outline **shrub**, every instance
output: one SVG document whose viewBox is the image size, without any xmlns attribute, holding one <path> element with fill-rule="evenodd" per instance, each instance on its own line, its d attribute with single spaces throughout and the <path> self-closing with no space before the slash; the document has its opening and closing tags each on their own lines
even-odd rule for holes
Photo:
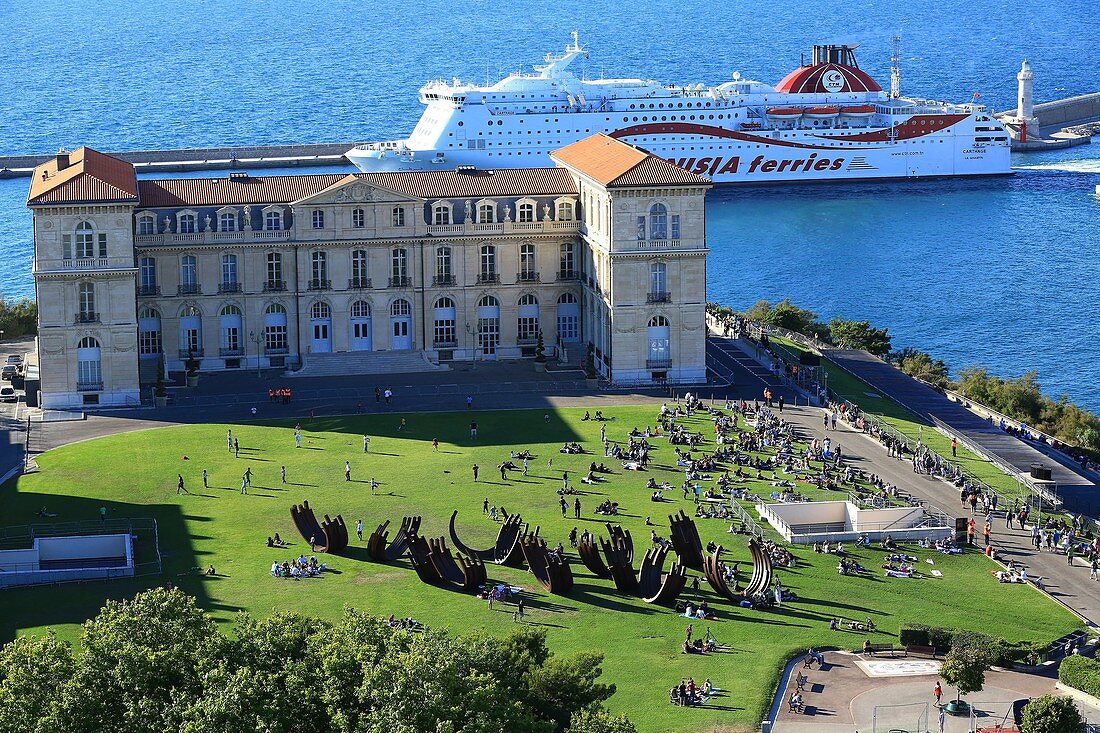
<svg viewBox="0 0 1100 733">
<path fill-rule="evenodd" d="M 1090 658 L 1077 655 L 1072 655 L 1063 659 L 1059 667 L 1059 681 L 1064 684 L 1096 697 L 1100 697 L 1100 661 Z"/>
<path fill-rule="evenodd" d="M 902 646 L 930 646 L 929 635 L 930 628 L 926 625 L 914 623 L 903 625 L 899 633 L 899 641 Z"/>
<path fill-rule="evenodd" d="M 1079 733 L 1084 727 L 1084 721 L 1072 698 L 1050 695 L 1048 694 L 1033 700 L 1023 707 L 1021 726 L 1023 733 Z"/>
</svg>

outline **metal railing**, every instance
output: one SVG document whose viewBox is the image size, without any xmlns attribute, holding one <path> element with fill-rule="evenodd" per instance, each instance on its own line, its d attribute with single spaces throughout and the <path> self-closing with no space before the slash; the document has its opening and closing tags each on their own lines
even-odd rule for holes
<svg viewBox="0 0 1100 733">
<path fill-rule="evenodd" d="M 411 283 L 411 278 L 407 276 L 392 276 L 388 279 L 389 287 L 410 287 Z"/>
<path fill-rule="evenodd" d="M 557 274 L 556 281 L 570 281 L 578 279 L 579 276 L 577 270 L 569 270 L 561 269 Z"/>
<path fill-rule="evenodd" d="M 480 272 L 477 277 L 477 283 L 481 284 L 486 283 L 498 283 L 500 279 L 499 273 L 493 272 Z"/>
<path fill-rule="evenodd" d="M 433 277 L 432 283 L 434 287 L 449 286 L 453 286 L 455 283 L 455 278 L 453 274 L 448 274 L 442 275 L 438 274 Z"/>
<path fill-rule="evenodd" d="M 734 513 L 741 522 L 745 524 L 746 528 L 753 535 L 761 540 L 765 537 L 764 532 L 758 524 L 753 519 L 740 503 L 736 499 L 729 502 Z"/>
<path fill-rule="evenodd" d="M 242 284 L 238 281 L 224 281 L 219 283 L 218 292 L 222 294 L 231 293 L 240 293 L 242 290 Z"/>
<path fill-rule="evenodd" d="M 191 357 L 200 358 L 204 356 L 204 348 L 192 348 L 190 349 L 180 349 L 178 352 L 180 359 L 187 359 Z"/>
<path fill-rule="evenodd" d="M 103 381 L 80 381 L 77 385 L 77 390 L 82 392 L 101 391 L 103 390 Z"/>
<path fill-rule="evenodd" d="M 310 279 L 308 282 L 308 289 L 312 291 L 327 290 L 331 289 L 331 279 Z"/>
<path fill-rule="evenodd" d="M 180 284 L 178 287 L 178 295 L 196 295 L 202 293 L 201 285 L 197 283 L 191 283 L 187 284 Z"/>
<path fill-rule="evenodd" d="M 74 322 L 78 324 L 87 323 L 96 323 L 100 322 L 100 313 L 89 311 L 75 313 Z"/>
<path fill-rule="evenodd" d="M 358 278 L 354 277 L 349 279 L 348 284 L 348 289 L 354 290 L 371 289 L 372 285 L 370 278 L 364 278 L 360 277 Z"/>
<path fill-rule="evenodd" d="M 661 359 L 646 359 L 646 368 L 649 370 L 665 370 L 672 367 L 672 360 L 669 358 L 665 358 Z"/>
<path fill-rule="evenodd" d="M 665 303 L 671 301 L 671 294 L 666 291 L 655 291 L 647 294 L 647 303 Z"/>
<path fill-rule="evenodd" d="M 159 286 L 157 285 L 142 284 L 137 286 L 137 296 L 142 297 L 159 296 L 161 291 Z"/>
<path fill-rule="evenodd" d="M 277 280 L 269 280 L 265 282 L 263 288 L 264 292 L 279 292 L 287 290 L 287 284 L 285 280 L 279 279 Z"/>
<path fill-rule="evenodd" d="M 223 347 L 219 349 L 219 357 L 239 357 L 243 355 L 243 351 L 240 347 L 229 348 Z"/>
<path fill-rule="evenodd" d="M 516 278 L 517 282 L 540 282 L 540 274 L 535 271 L 524 271 L 517 273 Z"/>
</svg>

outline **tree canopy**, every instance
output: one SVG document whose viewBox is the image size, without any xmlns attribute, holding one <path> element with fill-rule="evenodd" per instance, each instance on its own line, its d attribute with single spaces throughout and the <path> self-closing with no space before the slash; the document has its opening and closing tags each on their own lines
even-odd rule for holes
<svg viewBox="0 0 1100 733">
<path fill-rule="evenodd" d="M 319 731 L 362 733 L 384 730 L 396 733 L 493 733 L 502 729 L 519 733 L 554 733 L 568 729 L 583 733 L 633 733 L 630 721 L 608 715 L 598 706 L 614 693 L 614 686 L 600 683 L 602 655 L 590 652 L 562 658 L 549 653 L 544 632 L 528 627 L 504 639 L 486 635 L 455 636 L 432 628 L 418 633 L 390 628 L 384 621 L 348 609 L 336 623 L 282 611 L 262 620 L 240 614 L 231 635 L 224 635 L 193 599 L 179 590 L 156 589 L 122 602 L 112 601 L 83 627 L 80 654 L 51 635 L 14 640 L 0 649 L 0 732 L 153 733 L 176 729 L 185 733 L 315 733 Z"/>
<path fill-rule="evenodd" d="M 1048 694 L 1034 699 L 1023 708 L 1022 714 L 1021 729 L 1023 733 L 1079 733 L 1083 730 L 1085 721 L 1072 698 Z"/>
<path fill-rule="evenodd" d="M 981 690 L 984 684 L 984 673 L 989 666 L 989 658 L 985 652 L 977 648 L 966 645 L 960 646 L 952 646 L 950 651 L 945 655 L 940 674 L 947 684 L 957 688 L 957 702 L 964 695 Z"/>
</svg>

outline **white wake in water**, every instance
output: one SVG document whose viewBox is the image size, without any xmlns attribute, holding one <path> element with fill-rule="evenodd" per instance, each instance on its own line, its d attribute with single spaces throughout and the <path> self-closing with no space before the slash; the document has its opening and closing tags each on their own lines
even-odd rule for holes
<svg viewBox="0 0 1100 733">
<path fill-rule="evenodd" d="M 1045 162 L 1032 165 L 1013 166 L 1013 169 L 1020 170 L 1055 170 L 1079 173 L 1100 173 L 1100 158 L 1089 158 L 1083 159 Z"/>
</svg>

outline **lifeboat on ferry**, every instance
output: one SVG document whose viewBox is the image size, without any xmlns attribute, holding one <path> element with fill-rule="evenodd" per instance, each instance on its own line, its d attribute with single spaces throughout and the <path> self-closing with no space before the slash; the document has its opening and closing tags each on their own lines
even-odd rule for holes
<svg viewBox="0 0 1100 733">
<path fill-rule="evenodd" d="M 766 117 L 770 120 L 787 120 L 792 121 L 801 117 L 803 113 L 801 109 L 792 107 L 774 107 L 766 109 Z"/>
<path fill-rule="evenodd" d="M 820 120 L 836 119 L 840 111 L 838 107 L 832 106 L 819 106 L 815 107 L 808 107 L 803 112 L 804 116 L 809 119 Z"/>
<path fill-rule="evenodd" d="M 852 119 L 868 119 L 875 114 L 875 107 L 872 105 L 856 105 L 852 106 L 843 107 L 840 111 L 841 116 Z"/>
</svg>

